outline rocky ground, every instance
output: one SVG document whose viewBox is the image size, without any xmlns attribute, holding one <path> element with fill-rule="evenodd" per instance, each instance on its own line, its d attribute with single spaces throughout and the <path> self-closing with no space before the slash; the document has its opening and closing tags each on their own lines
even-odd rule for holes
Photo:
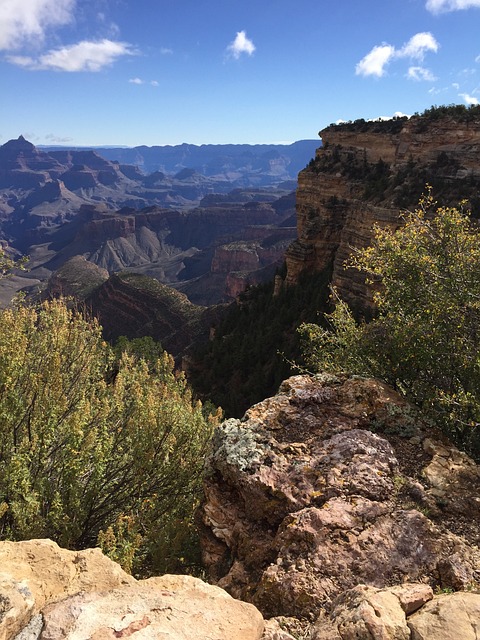
<svg viewBox="0 0 480 640">
<path fill-rule="evenodd" d="M 242 420 L 228 420 L 217 430 L 202 513 L 204 560 L 212 580 L 238 598 L 254 603 L 266 617 L 288 616 L 285 626 L 298 624 L 291 618 L 311 622 L 303 626 L 313 638 L 477 638 L 474 629 L 463 635 L 438 635 L 436 629 L 450 607 L 460 607 L 476 630 L 475 613 L 479 611 L 480 553 L 478 549 L 480 514 L 480 475 L 478 466 L 444 439 L 437 430 L 423 422 L 414 409 L 392 390 L 376 380 L 322 375 L 318 377 L 296 376 L 283 383 L 278 394 L 251 408 Z M 389 610 L 397 622 L 387 621 Z M 415 625 L 432 631 L 418 631 Z M 441 594 L 428 604 L 434 593 Z"/>
<path fill-rule="evenodd" d="M 137 581 L 97 550 L 64 551 L 51 541 L 0 542 L 0 640 L 97 640 L 113 638 L 195 640 L 475 640 L 480 637 L 480 468 L 467 456 L 454 447 L 395 392 L 378 381 L 352 377 L 316 376 L 296 376 L 284 382 L 277 395 L 252 407 L 242 420 L 229 419 L 217 428 L 205 486 L 205 498 L 200 514 L 203 553 L 212 586 L 190 576 L 166 576 Z"/>
</svg>

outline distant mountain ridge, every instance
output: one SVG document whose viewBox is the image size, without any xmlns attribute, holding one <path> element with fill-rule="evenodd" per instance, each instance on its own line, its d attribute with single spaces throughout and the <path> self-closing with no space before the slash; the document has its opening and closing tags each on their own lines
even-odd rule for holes
<svg viewBox="0 0 480 640">
<path fill-rule="evenodd" d="M 305 166 L 305 158 L 313 157 L 319 144 L 318 140 L 302 140 L 287 144 L 211 144 L 197 145 L 184 143 L 179 145 L 122 147 L 72 147 L 77 153 L 93 150 L 105 159 L 123 164 L 139 166 L 145 173 L 160 171 L 170 174 L 175 174 L 187 167 L 207 176 L 239 171 L 260 172 L 295 180 L 299 171 Z M 42 146 L 41 149 L 50 153 L 64 151 L 68 147 L 50 146 Z"/>
</svg>

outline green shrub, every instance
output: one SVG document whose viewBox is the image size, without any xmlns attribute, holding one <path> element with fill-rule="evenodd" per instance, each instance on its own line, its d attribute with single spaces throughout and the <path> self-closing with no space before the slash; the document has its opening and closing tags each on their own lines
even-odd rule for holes
<svg viewBox="0 0 480 640">
<path fill-rule="evenodd" d="M 477 223 L 460 207 L 435 207 L 430 191 L 415 212 L 406 215 L 404 226 L 395 232 L 377 229 L 372 246 L 354 254 L 349 264 L 364 272 L 371 283 L 377 282 L 375 300 L 378 313 L 371 323 L 357 323 L 345 303 L 339 301 L 333 313 L 328 316 L 331 326 L 331 332 L 314 325 L 304 325 L 301 330 L 307 359 L 314 369 L 345 369 L 357 374 L 378 376 L 400 391 L 433 417 L 464 447 L 478 455 L 480 451 L 480 354 L 479 350 L 480 326 L 480 236 Z"/>
<path fill-rule="evenodd" d="M 38 309 L 21 306 L 0 312 L 0 459 L 2 471 L 0 478 L 0 535 L 15 540 L 37 537 L 50 537 L 69 549 L 96 545 L 99 534 L 105 548 L 138 570 L 140 561 L 146 567 L 154 555 L 157 542 L 163 542 L 173 517 L 189 526 L 198 495 L 204 455 L 210 437 L 214 419 L 204 418 L 201 405 L 193 401 L 184 377 L 174 373 L 172 357 L 162 352 L 154 365 L 125 351 L 116 362 L 112 349 L 103 341 L 98 323 L 68 308 L 63 301 L 44 302 Z"/>
</svg>

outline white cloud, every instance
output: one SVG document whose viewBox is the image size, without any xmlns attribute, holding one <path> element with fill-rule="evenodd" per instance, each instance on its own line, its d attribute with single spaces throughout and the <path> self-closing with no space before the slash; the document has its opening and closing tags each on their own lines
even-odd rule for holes
<svg viewBox="0 0 480 640">
<path fill-rule="evenodd" d="M 132 84 L 139 85 L 144 85 L 148 82 L 144 80 L 138 77 L 134 77 L 136 78 L 130 78 L 128 82 Z M 156 80 L 151 80 L 150 82 L 149 80 L 148 84 L 155 87 L 159 86 L 159 82 Z"/>
<path fill-rule="evenodd" d="M 15 55 L 11 55 L 6 58 L 8 62 L 17 66 L 24 67 L 29 68 L 27 67 L 32 67 L 35 65 L 35 61 L 32 57 L 26 56 Z"/>
<path fill-rule="evenodd" d="M 50 70 L 71 72 L 88 71 L 96 72 L 116 61 L 117 58 L 127 55 L 135 55 L 136 53 L 128 43 L 118 42 L 104 39 L 98 42 L 84 41 L 73 45 L 51 50 L 36 59 L 25 56 L 10 56 L 6 59 L 13 64 L 35 70 Z"/>
<path fill-rule="evenodd" d="M 436 81 L 436 78 L 431 71 L 425 68 L 418 66 L 413 66 L 408 69 L 407 76 L 410 80 L 411 79 L 418 81 L 427 81 L 432 82 Z"/>
<path fill-rule="evenodd" d="M 426 9 L 435 14 L 438 13 L 454 11 L 459 10 L 463 10 L 478 7 L 480 8 L 480 0 L 427 0 L 426 5 Z"/>
<path fill-rule="evenodd" d="M 244 53 L 250 56 L 253 54 L 256 48 L 252 41 L 246 36 L 246 32 L 242 30 L 243 31 L 237 32 L 235 39 L 228 45 L 227 50 L 228 54 L 232 56 L 236 59 L 239 59 L 242 54 Z"/>
<path fill-rule="evenodd" d="M 377 118 L 373 119 L 369 119 L 368 122 L 383 121 L 388 121 L 397 118 L 402 118 L 407 117 L 405 118 L 410 118 L 411 116 L 407 114 L 402 113 L 404 112 L 396 111 L 398 112 L 394 112 L 393 116 L 380 116 Z"/>
<path fill-rule="evenodd" d="M 355 75 L 371 76 L 370 75 L 381 77 L 385 74 L 385 68 L 394 56 L 395 50 L 393 46 L 386 44 L 375 46 L 356 66 Z"/>
<path fill-rule="evenodd" d="M 173 54 L 173 50 L 167 47 L 163 47 L 160 49 L 160 53 L 163 55 L 171 55 Z"/>
<path fill-rule="evenodd" d="M 423 60 L 425 53 L 429 51 L 437 52 L 439 47 L 438 43 L 434 37 L 430 32 L 422 32 L 414 35 L 396 54 L 399 57 L 406 57 L 421 60 Z"/>
<path fill-rule="evenodd" d="M 405 44 L 399 50 L 387 43 L 375 46 L 356 66 L 355 71 L 356 75 L 371 76 L 381 77 L 385 75 L 387 66 L 394 58 L 408 58 L 422 61 L 426 53 L 430 51 L 438 52 L 439 44 L 431 33 L 427 32 L 421 32 L 416 34 Z M 418 70 L 421 67 L 413 67 Z M 424 69 L 424 74 L 428 71 Z M 434 79 L 432 76 L 428 79 Z"/>
<path fill-rule="evenodd" d="M 459 94 L 464 100 L 467 105 L 471 106 L 475 106 L 480 104 L 479 100 L 475 97 L 465 93 L 461 93 L 463 94 Z"/>
<path fill-rule="evenodd" d="M 73 13 L 75 6 L 75 0 L 0 0 L 0 50 L 10 50 L 14 49 L 30 39 L 34 39 L 37 42 L 43 40 L 46 30 L 51 27 L 65 25 L 73 20 Z"/>
</svg>

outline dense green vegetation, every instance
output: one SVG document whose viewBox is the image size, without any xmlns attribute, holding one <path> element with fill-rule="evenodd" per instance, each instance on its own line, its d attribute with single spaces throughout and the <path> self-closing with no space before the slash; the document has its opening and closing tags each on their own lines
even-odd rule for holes
<svg viewBox="0 0 480 640">
<path fill-rule="evenodd" d="M 2 469 L 0 477 L 0 537 L 15 540 L 48 536 L 67 548 L 83 548 L 100 543 L 110 555 L 135 571 L 155 571 L 176 570 L 192 560 L 184 552 L 191 550 L 192 519 L 200 488 L 202 466 L 215 417 L 204 418 L 200 403 L 195 403 L 183 376 L 174 373 L 172 359 L 148 339 L 132 345 L 124 341 L 117 348 L 117 356 L 102 339 L 100 326 L 93 320 L 87 319 L 61 301 L 44 302 L 38 309 L 20 305 L 0 313 L 0 458 Z"/>
<path fill-rule="evenodd" d="M 273 282 L 250 288 L 234 303 L 216 331 L 214 339 L 196 351 L 189 374 L 189 378 L 195 390 L 203 397 L 209 397 L 217 405 L 221 406 L 227 416 L 239 417 L 253 404 L 275 393 L 281 381 L 292 374 L 291 361 L 300 361 L 300 352 L 298 336 L 296 330 L 301 323 L 318 320 L 319 311 L 325 311 L 328 298 L 328 285 L 331 274 L 329 269 L 326 273 L 304 274 L 297 286 L 285 287 L 275 296 Z"/>
<path fill-rule="evenodd" d="M 421 131 L 428 128 L 430 122 L 447 117 L 453 118 L 460 122 L 467 122 L 480 119 L 480 105 L 474 105 L 467 106 L 460 104 L 453 104 L 451 105 L 433 106 L 421 113 L 414 113 L 413 118 L 418 119 L 418 126 Z M 330 126 L 342 131 L 357 132 L 387 133 L 394 134 L 399 133 L 408 119 L 408 116 L 400 116 L 389 119 L 367 120 L 362 118 L 357 120 L 337 123 L 332 123 Z"/>
<path fill-rule="evenodd" d="M 375 296 L 378 313 L 371 322 L 358 324 L 346 304 L 337 298 L 335 311 L 328 316 L 331 325 L 329 330 L 312 324 L 305 324 L 301 329 L 308 363 L 315 370 L 346 370 L 358 374 L 379 377 L 400 391 L 425 411 L 463 447 L 478 456 L 480 452 L 480 234 L 478 224 L 463 209 L 463 204 L 458 207 L 435 207 L 430 190 L 416 211 L 406 215 L 405 225 L 395 232 L 377 229 L 373 245 L 355 254 L 350 265 L 363 271 L 377 290 Z"/>
</svg>

